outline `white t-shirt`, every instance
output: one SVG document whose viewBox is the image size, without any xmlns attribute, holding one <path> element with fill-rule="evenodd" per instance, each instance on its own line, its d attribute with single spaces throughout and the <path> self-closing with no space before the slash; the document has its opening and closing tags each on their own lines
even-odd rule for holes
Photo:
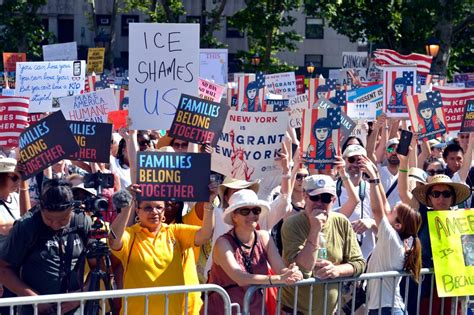
<svg viewBox="0 0 474 315">
<path fill-rule="evenodd" d="M 390 224 L 387 217 L 384 217 L 378 227 L 378 239 L 376 245 L 368 262 L 367 273 L 390 271 L 402 271 L 405 258 L 405 251 L 404 244 L 397 232 Z M 394 284 L 393 277 L 389 277 L 382 280 L 382 292 L 381 305 L 379 305 L 380 297 L 380 279 L 369 280 L 367 289 L 368 299 L 368 309 L 378 309 L 381 307 L 392 307 L 392 303 L 393 289 L 395 289 L 395 299 L 393 307 L 401 309 L 405 307 L 400 293 L 399 286 L 401 279 L 399 277 Z"/>
<path fill-rule="evenodd" d="M 398 172 L 395 176 L 389 171 L 387 166 L 380 166 L 379 164 L 378 168 L 380 175 L 380 180 L 386 193 L 388 193 L 389 189 L 398 178 Z M 395 186 L 395 187 L 392 191 L 387 199 L 388 202 L 391 210 L 394 206 L 401 201 L 399 195 L 397 186 Z"/>
<path fill-rule="evenodd" d="M 8 201 L 12 200 L 11 201 L 10 203 L 5 203 L 6 205 L 9 209 L 11 213 L 11 215 L 8 211 L 3 204 L 4 203 L 0 203 L 0 223 L 6 223 L 14 221 L 20 218 L 19 194 L 15 192 L 10 194 L 7 200 Z"/>
<path fill-rule="evenodd" d="M 361 250 L 363 255 L 366 260 L 375 246 L 375 235 L 372 230 L 368 230 L 362 234 L 362 241 Z M 366 182 L 365 189 L 365 196 L 363 202 L 363 218 L 373 218 L 370 201 L 370 185 Z M 359 202 L 355 208 L 352 214 L 349 218 L 349 222 L 353 222 L 361 219 L 361 202 Z M 337 199 L 335 204 L 339 207 L 346 203 L 348 199 L 347 192 L 345 188 L 341 186 L 341 194 L 338 201 Z M 357 195 L 359 196 L 359 186 L 355 186 L 355 190 Z M 361 239 L 361 235 L 356 235 L 359 242 Z"/>
<path fill-rule="evenodd" d="M 125 168 L 121 167 L 118 159 L 114 158 L 113 160 L 111 157 L 110 163 L 111 161 L 110 168 L 111 172 L 114 173 L 118 174 L 119 178 L 120 178 L 121 186 L 123 189 L 130 186 L 131 184 L 131 176 L 129 167 Z"/>
</svg>

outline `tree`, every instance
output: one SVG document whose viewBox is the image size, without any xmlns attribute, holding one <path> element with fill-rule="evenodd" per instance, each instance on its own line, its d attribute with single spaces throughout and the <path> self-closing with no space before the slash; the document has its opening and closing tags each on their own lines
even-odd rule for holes
<svg viewBox="0 0 474 315">
<path fill-rule="evenodd" d="M 306 1 L 305 9 L 308 14 L 317 14 L 321 15 L 329 20 L 329 25 L 339 33 L 347 36 L 353 41 L 366 40 L 372 43 L 377 47 L 393 49 L 405 54 L 412 52 L 425 53 L 424 44 L 429 37 L 433 35 L 442 41 L 439 54 L 433 62 L 432 70 L 436 73 L 447 74 L 450 53 L 462 51 L 466 46 L 461 47 L 455 42 L 455 38 L 466 30 L 474 21 L 473 6 L 472 2 L 463 0 L 415 0 L 411 1 L 395 0 L 389 0 L 371 1 L 367 0 L 341 1 L 322 0 L 317 2 L 313 1 Z M 456 65 L 451 66 L 452 70 Z"/>
<path fill-rule="evenodd" d="M 27 59 L 32 60 L 39 59 L 42 54 L 42 43 L 52 36 L 51 33 L 46 32 L 37 13 L 40 7 L 47 4 L 47 0 L 31 0 L 27 1 L 17 0 L 4 0 L 0 7 L 0 51 L 9 52 L 23 52 L 27 53 Z"/>
</svg>

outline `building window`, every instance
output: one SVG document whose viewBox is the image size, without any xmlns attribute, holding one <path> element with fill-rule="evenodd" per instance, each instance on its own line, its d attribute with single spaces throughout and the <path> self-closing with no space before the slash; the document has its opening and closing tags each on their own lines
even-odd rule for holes
<svg viewBox="0 0 474 315">
<path fill-rule="evenodd" d="M 111 24 L 111 15 L 96 15 L 96 18 L 97 26 L 110 26 Z"/>
<path fill-rule="evenodd" d="M 231 26 L 229 22 L 229 17 L 226 17 L 226 37 L 229 38 L 242 38 L 244 37 L 243 33 L 240 32 L 238 28 Z"/>
<path fill-rule="evenodd" d="M 129 34 L 129 24 L 131 23 L 135 23 L 139 22 L 139 16 L 137 15 L 122 15 L 121 18 L 121 36 L 128 36 Z"/>
<path fill-rule="evenodd" d="M 201 16 L 186 16 L 186 23 L 195 23 L 200 24 L 201 22 Z"/>
<path fill-rule="evenodd" d="M 305 38 L 309 39 L 323 39 L 324 37 L 324 20 L 321 18 L 306 18 Z"/>
<path fill-rule="evenodd" d="M 310 63 L 312 63 L 315 67 L 316 68 L 322 68 L 323 66 L 323 55 L 311 54 L 305 54 L 304 59 L 305 57 L 305 62 L 304 67 Z"/>
<path fill-rule="evenodd" d="M 57 37 L 57 41 L 58 43 L 62 43 L 73 42 L 74 40 L 74 19 L 71 17 L 58 17 L 57 24 L 57 31 L 58 29 Z"/>
</svg>

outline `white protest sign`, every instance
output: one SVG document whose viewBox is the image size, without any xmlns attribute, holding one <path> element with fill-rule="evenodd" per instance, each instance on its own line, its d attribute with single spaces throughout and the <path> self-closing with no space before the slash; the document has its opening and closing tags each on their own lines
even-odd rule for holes
<svg viewBox="0 0 474 315">
<path fill-rule="evenodd" d="M 68 42 L 70 43 L 65 43 L 46 45 L 42 45 L 43 53 L 43 61 L 73 61 L 78 59 L 77 54 L 77 42 Z"/>
<path fill-rule="evenodd" d="M 107 123 L 107 116 L 110 111 L 114 111 L 118 109 L 115 97 L 114 90 L 109 88 L 84 94 L 60 98 L 59 99 L 60 106 L 66 120 L 96 122 Z"/>
<path fill-rule="evenodd" d="M 181 94 L 185 94 L 197 96 L 198 92 L 199 66 L 199 24 L 147 23 L 129 23 L 130 32 L 129 41 L 129 115 L 134 123 L 132 128 L 143 129 L 168 129 L 172 123 Z"/>
<path fill-rule="evenodd" d="M 299 108 L 309 108 L 308 96 L 306 92 L 305 94 L 301 94 L 293 97 L 289 99 L 289 107 L 292 108 L 296 107 Z"/>
<path fill-rule="evenodd" d="M 347 115 L 351 118 L 357 120 L 359 119 L 374 120 L 376 119 L 376 107 L 375 103 L 365 102 L 367 103 L 347 103 Z"/>
<path fill-rule="evenodd" d="M 298 128 L 302 127 L 302 121 L 304 109 L 305 109 L 309 108 L 309 104 L 308 97 L 307 93 L 303 94 L 301 94 L 291 98 L 289 100 L 290 115 L 289 122 L 289 127 L 294 128 Z"/>
<path fill-rule="evenodd" d="M 354 136 L 360 139 L 363 143 L 364 147 L 368 146 L 367 145 L 368 126 L 367 125 L 365 121 L 361 121 L 359 122 L 358 122 L 350 135 L 350 136 Z"/>
<path fill-rule="evenodd" d="M 285 98 L 289 98 L 293 97 L 297 95 L 296 85 L 296 81 L 294 72 L 288 72 L 284 73 L 278 73 L 265 75 L 265 83 L 266 91 L 269 93 L 282 95 L 284 99 Z"/>
<path fill-rule="evenodd" d="M 228 65 L 228 49 L 200 49 L 200 64 L 199 75 L 200 77 L 214 82 L 221 85 L 225 85 L 228 81 L 228 75 L 227 71 Z"/>
<path fill-rule="evenodd" d="M 248 181 L 270 176 L 277 176 L 281 171 L 275 163 L 275 158 L 281 150 L 281 144 L 284 139 L 288 124 L 288 114 L 284 112 L 240 112 L 231 110 L 228 114 L 227 120 L 224 126 L 222 134 L 218 142 L 212 155 L 211 164 L 212 170 L 231 177 Z"/>
<path fill-rule="evenodd" d="M 16 64 L 16 82 L 15 95 L 20 96 L 25 96 L 30 98 L 30 106 L 29 113 L 49 112 L 60 109 L 53 105 L 53 99 L 65 96 L 77 95 L 84 92 L 85 80 L 85 61 L 57 61 L 55 62 L 20 62 Z"/>
<path fill-rule="evenodd" d="M 368 65 L 368 56 L 367 52 L 342 52 L 342 68 L 345 69 L 350 69 L 354 68 L 359 69 L 364 68 L 362 69 L 367 69 Z"/>
</svg>

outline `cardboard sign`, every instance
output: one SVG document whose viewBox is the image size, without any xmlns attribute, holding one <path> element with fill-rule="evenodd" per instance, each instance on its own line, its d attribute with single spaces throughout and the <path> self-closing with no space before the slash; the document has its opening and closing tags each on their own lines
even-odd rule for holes
<svg viewBox="0 0 474 315">
<path fill-rule="evenodd" d="M 18 139 L 21 133 L 27 127 L 29 102 L 28 98 L 0 96 L 0 146 L 11 148 L 18 146 Z"/>
<path fill-rule="evenodd" d="M 171 126 L 169 134 L 170 137 L 185 140 L 194 143 L 203 144 L 208 143 L 212 146 L 215 146 L 222 131 L 229 109 L 227 106 L 217 103 L 205 100 L 188 95 L 183 94 L 180 99 L 174 120 Z"/>
<path fill-rule="evenodd" d="M 416 74 L 416 66 L 409 67 L 409 66 L 387 66 L 383 68 L 383 92 L 384 90 L 383 99 L 383 112 L 387 114 L 387 117 L 392 117 L 409 118 L 406 100 L 406 95 L 414 95 L 417 89 Z"/>
<path fill-rule="evenodd" d="M 470 100 L 466 102 L 466 103 L 464 111 L 463 119 L 461 123 L 461 127 L 460 131 L 463 132 L 474 132 L 474 100 Z"/>
<path fill-rule="evenodd" d="M 25 166 L 25 170 L 22 176 L 24 180 L 32 177 L 49 166 L 79 151 L 79 147 L 61 111 L 58 111 L 48 116 L 32 126 L 26 129 L 20 136 L 19 140 L 20 156 L 20 160 Z"/>
<path fill-rule="evenodd" d="M 200 60 L 199 77 L 212 81 L 220 85 L 225 85 L 228 81 L 227 71 L 228 71 L 228 49 L 200 49 Z"/>
<path fill-rule="evenodd" d="M 89 93 L 61 98 L 58 100 L 62 111 L 67 120 L 80 121 L 100 122 L 105 123 L 107 122 L 108 113 L 118 109 L 116 102 L 114 91 L 111 89 L 106 89 L 97 91 Z"/>
<path fill-rule="evenodd" d="M 43 61 L 73 61 L 78 59 L 77 54 L 77 42 L 70 42 L 68 43 L 63 43 L 47 45 L 42 45 L 43 53 Z"/>
<path fill-rule="evenodd" d="M 212 156 L 212 170 L 230 177 L 249 181 L 252 180 L 270 176 L 277 176 L 281 171 L 275 163 L 275 159 L 281 150 L 281 144 L 284 139 L 288 123 L 288 114 L 285 112 L 261 113 L 230 111 L 221 136 Z"/>
<path fill-rule="evenodd" d="M 219 85 L 203 79 L 199 78 L 199 98 L 219 103 L 221 100 L 224 90 L 224 86 Z"/>
<path fill-rule="evenodd" d="M 130 23 L 129 47 L 130 91 L 129 97 L 130 101 L 129 113 L 132 120 L 141 124 L 134 124 L 134 128 L 142 129 L 168 129 L 173 121 L 181 94 L 196 95 L 198 90 L 199 64 L 199 24 L 187 24 L 181 23 L 177 24 L 167 23 L 163 24 L 151 23 Z"/>
<path fill-rule="evenodd" d="M 283 98 L 289 98 L 293 97 L 297 95 L 296 83 L 295 76 L 294 72 L 288 72 L 284 73 L 280 73 L 270 74 L 265 75 L 265 87 L 267 92 L 274 94 L 278 94 L 283 96 Z"/>
<path fill-rule="evenodd" d="M 68 159 L 102 163 L 110 163 L 110 149 L 112 129 L 112 125 L 107 123 L 80 122 L 78 121 L 68 121 L 69 127 L 73 134 L 80 149 L 80 150 L 69 157 Z"/>
<path fill-rule="evenodd" d="M 83 93 L 85 82 L 85 61 L 59 61 L 57 62 L 18 62 L 16 72 L 16 85 L 15 92 L 17 96 L 26 96 L 30 98 L 30 113 L 45 112 L 50 112 L 59 109 L 59 103 L 57 108 L 53 106 L 53 98 L 65 96 L 76 95 Z"/>
<path fill-rule="evenodd" d="M 142 192 L 139 196 L 140 200 L 156 200 L 189 201 L 204 202 L 209 201 L 209 189 L 207 184 L 210 177 L 210 163 L 211 158 L 210 154 L 196 153 L 179 153 L 157 152 L 137 152 L 137 183 L 140 187 Z"/>
<path fill-rule="evenodd" d="M 474 210 L 462 209 L 455 211 L 446 210 L 442 211 L 428 211 L 428 219 L 431 247 L 432 251 L 437 290 L 439 297 L 458 296 L 468 296 L 474 294 L 474 286 L 471 281 L 474 277 L 474 236 L 474 227 L 471 223 L 474 216 Z"/>
<path fill-rule="evenodd" d="M 98 74 L 102 74 L 103 72 L 104 60 L 105 52 L 105 48 L 101 47 L 99 48 L 89 48 L 88 50 L 87 65 L 87 73 L 90 74 L 94 73 Z"/>
<path fill-rule="evenodd" d="M 411 96 L 407 96 L 407 100 L 410 118 L 412 125 L 414 131 L 418 133 L 421 140 L 426 141 L 433 139 L 440 138 L 446 133 L 446 122 L 443 109 L 443 105 L 440 92 L 436 91 L 434 92 L 428 92 Z"/>
<path fill-rule="evenodd" d="M 15 72 L 16 70 L 16 63 L 19 62 L 26 62 L 26 53 L 12 53 L 4 52 L 3 55 L 3 59 L 4 71 L 7 72 Z"/>
<path fill-rule="evenodd" d="M 114 131 L 118 130 L 121 128 L 126 128 L 127 124 L 128 110 L 118 110 L 116 111 L 112 111 L 108 113 L 108 117 L 107 122 L 113 124 L 113 127 Z"/>
<path fill-rule="evenodd" d="M 440 86 L 436 87 L 433 87 L 433 91 L 440 91 L 443 102 L 443 109 L 445 113 L 446 120 L 448 129 L 448 132 L 456 132 L 460 130 L 465 106 L 466 102 L 474 99 L 474 88 L 465 88 L 453 87 Z"/>
</svg>

